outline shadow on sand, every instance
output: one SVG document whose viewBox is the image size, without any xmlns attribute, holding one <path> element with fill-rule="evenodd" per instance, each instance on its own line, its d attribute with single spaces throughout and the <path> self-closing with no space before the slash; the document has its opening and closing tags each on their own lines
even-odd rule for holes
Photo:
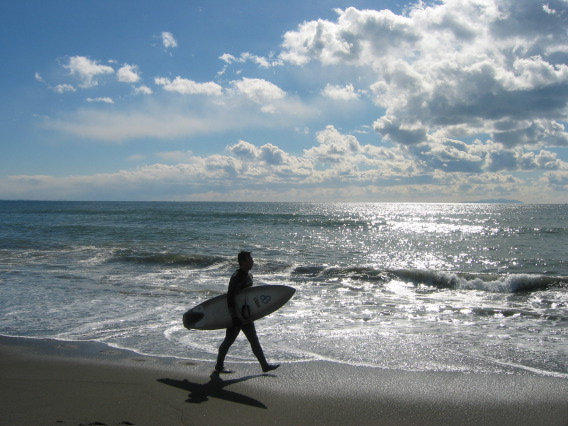
<svg viewBox="0 0 568 426">
<path fill-rule="evenodd" d="M 254 378 L 270 376 L 266 374 L 254 375 L 231 380 L 222 380 L 218 373 L 213 372 L 210 377 L 210 381 L 204 384 L 200 384 L 191 382 L 186 379 L 182 380 L 168 379 L 158 379 L 157 381 L 167 385 L 172 386 L 190 392 L 189 397 L 185 402 L 192 403 L 200 403 L 208 401 L 209 397 L 221 399 L 228 401 L 264 409 L 268 408 L 263 403 L 255 399 L 242 394 L 223 389 L 229 385 L 249 380 Z"/>
</svg>

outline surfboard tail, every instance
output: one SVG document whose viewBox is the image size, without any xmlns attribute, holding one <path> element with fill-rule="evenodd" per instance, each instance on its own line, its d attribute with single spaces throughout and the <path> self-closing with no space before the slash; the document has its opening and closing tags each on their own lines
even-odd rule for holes
<svg viewBox="0 0 568 426">
<path fill-rule="evenodd" d="M 183 325 L 188 329 L 192 329 L 194 328 L 196 323 L 203 319 L 204 315 L 204 313 L 200 312 L 192 312 L 191 310 L 184 313 L 183 318 Z"/>
</svg>

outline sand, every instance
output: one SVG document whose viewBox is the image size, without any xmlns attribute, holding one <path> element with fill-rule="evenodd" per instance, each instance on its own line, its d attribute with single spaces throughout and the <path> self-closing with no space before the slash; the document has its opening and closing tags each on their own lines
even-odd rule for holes
<svg viewBox="0 0 568 426">
<path fill-rule="evenodd" d="M 329 362 L 286 363 L 272 374 L 262 374 L 257 364 L 230 364 L 235 372 L 229 375 L 212 376 L 212 364 L 187 360 L 148 357 L 90 342 L 64 342 L 0 337 L 0 425 L 317 425 L 568 425 L 568 380 L 521 372 L 509 375 L 418 372 L 406 372 L 351 366 Z"/>
</svg>

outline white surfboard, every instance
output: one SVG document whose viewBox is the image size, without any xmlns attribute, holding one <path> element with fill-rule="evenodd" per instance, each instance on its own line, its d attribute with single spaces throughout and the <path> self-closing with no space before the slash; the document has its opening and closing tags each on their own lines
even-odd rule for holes
<svg viewBox="0 0 568 426">
<path fill-rule="evenodd" d="M 261 285 L 246 288 L 237 293 L 235 298 L 237 315 L 243 324 L 257 320 L 277 310 L 290 300 L 296 290 L 292 287 L 281 285 Z M 232 325 L 232 319 L 228 309 L 227 300 L 227 293 L 208 300 L 187 311 L 183 316 L 183 323 L 185 327 L 189 329 L 210 330 L 226 328 Z"/>
</svg>

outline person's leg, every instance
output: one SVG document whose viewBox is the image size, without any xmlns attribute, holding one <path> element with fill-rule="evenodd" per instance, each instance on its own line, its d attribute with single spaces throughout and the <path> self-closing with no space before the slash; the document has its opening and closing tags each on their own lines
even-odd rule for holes
<svg viewBox="0 0 568 426">
<path fill-rule="evenodd" d="M 258 338 L 254 324 L 255 323 L 250 323 L 242 326 L 242 330 L 245 334 L 251 346 L 253 353 L 256 357 L 260 364 L 264 372 L 270 371 L 276 369 L 280 365 L 272 365 L 268 364 Z"/>
<path fill-rule="evenodd" d="M 222 371 L 224 367 L 224 361 L 229 349 L 236 339 L 240 331 L 240 327 L 233 327 L 226 328 L 226 334 L 225 338 L 221 344 L 219 348 L 217 360 L 215 368 L 218 371 Z"/>
</svg>

